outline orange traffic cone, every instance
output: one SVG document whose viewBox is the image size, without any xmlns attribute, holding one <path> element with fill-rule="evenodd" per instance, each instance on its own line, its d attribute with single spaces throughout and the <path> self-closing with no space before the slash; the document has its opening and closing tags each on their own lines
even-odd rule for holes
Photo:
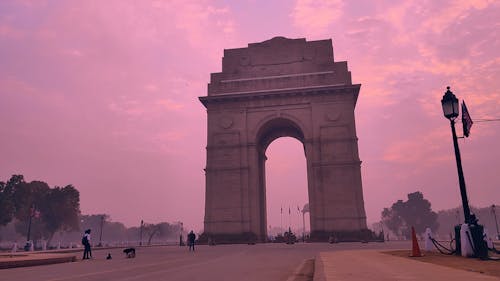
<svg viewBox="0 0 500 281">
<path fill-rule="evenodd" d="M 422 256 L 418 243 L 415 230 L 413 226 L 412 227 L 412 254 L 409 256 L 412 257 L 422 257 Z"/>
</svg>

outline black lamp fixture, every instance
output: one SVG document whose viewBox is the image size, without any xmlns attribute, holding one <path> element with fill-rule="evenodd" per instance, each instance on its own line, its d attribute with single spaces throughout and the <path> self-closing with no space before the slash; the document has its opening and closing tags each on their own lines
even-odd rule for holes
<svg viewBox="0 0 500 281">
<path fill-rule="evenodd" d="M 459 114 L 459 102 L 455 95 L 450 91 L 450 87 L 448 86 L 446 91 L 441 101 L 444 115 L 447 119 L 453 120 L 457 118 Z"/>
</svg>

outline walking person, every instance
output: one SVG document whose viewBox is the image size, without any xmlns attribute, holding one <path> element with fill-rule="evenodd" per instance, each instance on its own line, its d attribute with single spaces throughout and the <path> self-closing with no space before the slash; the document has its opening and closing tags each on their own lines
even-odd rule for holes
<svg viewBox="0 0 500 281">
<path fill-rule="evenodd" d="M 188 235 L 187 238 L 188 238 L 189 250 L 190 251 L 191 251 L 191 247 L 194 252 L 195 250 L 195 242 L 196 236 L 192 230 L 191 231 Z"/>
<path fill-rule="evenodd" d="M 82 243 L 84 247 L 83 259 L 88 259 L 92 258 L 90 239 L 90 235 L 91 231 L 92 230 L 88 229 L 84 232 L 84 234 L 82 238 Z"/>
</svg>

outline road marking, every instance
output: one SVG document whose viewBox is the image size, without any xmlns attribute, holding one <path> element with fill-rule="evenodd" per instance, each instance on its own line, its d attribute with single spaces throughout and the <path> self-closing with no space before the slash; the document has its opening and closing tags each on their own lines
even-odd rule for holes
<svg viewBox="0 0 500 281">
<path fill-rule="evenodd" d="M 121 268 L 110 270 L 101 271 L 70 276 L 66 277 L 52 279 L 46 280 L 49 281 L 55 281 L 70 280 L 74 280 L 77 278 L 82 278 L 97 275 L 116 272 L 122 272 L 139 269 L 142 268 L 152 267 L 160 265 L 166 265 L 171 263 L 189 261 L 187 260 L 192 260 L 191 258 L 188 258 L 184 259 L 180 259 L 165 261 L 157 263 L 133 266 L 124 268 Z"/>
</svg>

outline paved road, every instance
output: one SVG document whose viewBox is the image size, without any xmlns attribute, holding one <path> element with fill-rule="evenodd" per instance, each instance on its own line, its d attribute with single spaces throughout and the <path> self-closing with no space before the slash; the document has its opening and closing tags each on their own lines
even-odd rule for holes
<svg viewBox="0 0 500 281">
<path fill-rule="evenodd" d="M 210 281 L 215 280 L 219 281 L 232 280 L 251 281 L 255 280 L 264 281 L 269 280 L 275 281 L 286 280 L 303 260 L 313 258 L 321 251 L 325 251 L 353 249 L 410 249 L 410 243 L 349 243 L 331 244 L 321 243 L 286 245 L 280 244 L 235 245 L 198 246 L 195 253 L 187 251 L 186 247 L 167 246 L 163 247 L 145 247 L 137 249 L 137 257 L 133 259 L 126 259 L 119 249 L 108 251 L 94 251 L 94 259 L 69 263 L 23 268 L 0 270 L 0 281 L 14 280 L 19 281 L 32 280 L 63 281 L 68 280 L 77 281 L 108 280 L 130 281 L 137 280 L 149 280 Z M 112 252 L 113 260 L 104 259 L 108 252 Z"/>
</svg>

